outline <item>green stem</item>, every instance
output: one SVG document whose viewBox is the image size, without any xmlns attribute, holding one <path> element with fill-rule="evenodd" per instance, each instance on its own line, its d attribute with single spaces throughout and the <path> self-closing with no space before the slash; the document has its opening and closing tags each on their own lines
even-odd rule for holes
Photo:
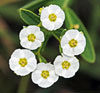
<svg viewBox="0 0 100 93">
<path fill-rule="evenodd" d="M 28 84 L 30 76 L 31 75 L 26 75 L 28 76 L 25 76 L 21 78 L 19 86 L 18 91 L 17 93 L 26 93 L 27 91 Z"/>
<path fill-rule="evenodd" d="M 61 40 L 60 39 L 56 34 L 52 32 L 52 34 L 59 42 L 59 44 Z"/>
</svg>

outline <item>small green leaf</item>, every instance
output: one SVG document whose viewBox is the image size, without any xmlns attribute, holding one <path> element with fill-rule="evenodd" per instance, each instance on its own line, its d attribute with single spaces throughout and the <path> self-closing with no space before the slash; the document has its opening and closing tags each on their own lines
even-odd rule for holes
<svg viewBox="0 0 100 93">
<path fill-rule="evenodd" d="M 83 24 L 74 12 L 74 10 L 73 12 L 70 8 L 66 8 L 65 12 L 66 16 L 66 20 L 65 23 L 67 28 L 70 29 L 72 28 L 69 28 L 73 25 L 78 24 L 79 26 L 79 31 L 83 31 L 84 34 L 86 38 L 86 47 L 84 53 L 81 54 L 83 58 L 87 61 L 91 63 L 95 62 L 95 52 L 93 44 L 91 39 L 84 25 Z"/>
<path fill-rule="evenodd" d="M 20 15 L 24 22 L 28 24 L 29 25 L 38 25 L 40 23 L 39 16 L 34 13 L 31 11 L 26 9 L 20 8 Z"/>
</svg>

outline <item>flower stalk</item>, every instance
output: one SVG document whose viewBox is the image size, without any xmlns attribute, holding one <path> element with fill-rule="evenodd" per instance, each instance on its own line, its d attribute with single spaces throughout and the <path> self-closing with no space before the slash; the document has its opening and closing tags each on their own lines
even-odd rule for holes
<svg viewBox="0 0 100 93">
<path fill-rule="evenodd" d="M 18 91 L 17 93 L 26 93 L 27 89 L 30 76 L 31 75 L 27 75 L 27 76 L 21 78 L 19 86 Z"/>
</svg>

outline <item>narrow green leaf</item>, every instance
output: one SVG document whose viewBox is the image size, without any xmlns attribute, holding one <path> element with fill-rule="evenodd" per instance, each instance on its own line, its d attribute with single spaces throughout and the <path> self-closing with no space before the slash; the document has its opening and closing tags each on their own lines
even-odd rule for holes
<svg viewBox="0 0 100 93">
<path fill-rule="evenodd" d="M 35 1 L 31 1 L 31 2 L 27 4 L 22 7 L 23 8 L 31 10 L 35 10 L 41 7 L 43 7 L 44 4 L 50 0 L 33 0 Z"/>
<path fill-rule="evenodd" d="M 66 20 L 65 23 L 67 28 L 70 29 L 72 29 L 70 27 L 75 24 L 77 24 L 81 27 L 79 27 L 79 31 L 83 31 L 84 34 L 86 38 L 86 43 L 87 41 L 86 46 L 84 53 L 81 54 L 83 58 L 87 61 L 91 63 L 95 62 L 95 52 L 93 44 L 91 39 L 84 25 L 83 24 L 74 12 L 74 10 L 73 12 L 70 8 L 66 8 L 65 12 L 66 16 Z"/>
<path fill-rule="evenodd" d="M 65 6 L 71 6 L 75 0 L 47 0 L 50 1 L 45 4 L 47 5 L 54 4 L 59 5 L 62 9 L 63 7 L 63 9 L 67 7 Z"/>
<path fill-rule="evenodd" d="M 34 13 L 31 11 L 26 9 L 20 8 L 20 15 L 24 22 L 28 24 L 29 25 L 38 25 L 40 23 L 39 16 Z"/>
</svg>

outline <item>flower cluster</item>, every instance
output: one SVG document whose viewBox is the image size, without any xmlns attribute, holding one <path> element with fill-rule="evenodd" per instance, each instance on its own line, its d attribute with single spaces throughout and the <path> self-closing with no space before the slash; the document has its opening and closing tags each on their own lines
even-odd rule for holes
<svg viewBox="0 0 100 93">
<path fill-rule="evenodd" d="M 63 36 L 62 35 L 61 42 L 62 54 L 57 56 L 54 61 L 53 64 L 49 63 L 43 63 L 45 62 L 37 63 L 36 55 L 30 50 L 35 50 L 41 46 L 45 39 L 45 35 L 44 35 L 43 31 L 40 30 L 40 27 L 34 25 L 30 25 L 30 26 L 25 27 L 21 30 L 19 35 L 20 43 L 22 47 L 27 48 L 25 49 L 16 49 L 11 56 L 10 60 L 9 61 L 10 69 L 15 73 L 18 75 L 23 76 L 27 75 L 32 72 L 31 78 L 32 78 L 33 83 L 34 83 L 43 88 L 45 88 L 49 87 L 55 83 L 58 80 L 59 76 L 66 78 L 68 78 L 73 77 L 78 70 L 79 68 L 79 60 L 74 56 L 77 55 L 78 55 L 84 52 L 86 44 L 86 40 L 84 34 L 75 29 L 67 30 Z M 40 19 L 43 27 L 49 31 L 53 31 L 59 29 L 63 24 L 65 19 L 65 15 L 63 11 L 59 6 L 55 5 L 49 5 L 48 7 L 44 7 L 40 12 Z"/>
</svg>

